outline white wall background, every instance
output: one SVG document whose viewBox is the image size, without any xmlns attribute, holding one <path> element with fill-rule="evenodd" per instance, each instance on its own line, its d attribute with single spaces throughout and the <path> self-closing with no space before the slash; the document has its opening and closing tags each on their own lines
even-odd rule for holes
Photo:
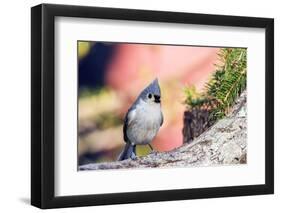
<svg viewBox="0 0 281 213">
<path fill-rule="evenodd" d="M 35 0 L 23 1 L 10 0 L 1 2 L 0 23 L 1 28 L 0 37 L 0 95 L 1 99 L 0 110 L 0 156 L 1 160 L 0 191 L 0 212 L 36 212 L 41 211 L 29 205 L 30 189 L 30 7 L 43 2 Z M 192 1 L 185 0 L 161 1 L 127 0 L 119 1 L 109 0 L 105 1 L 99 0 L 82 0 L 78 1 L 70 0 L 56 0 L 51 1 L 45 0 L 44 3 L 70 4 L 95 6 L 116 7 L 157 10 L 165 10 L 187 12 L 234 15 L 268 17 L 275 18 L 275 96 L 275 174 L 275 195 L 258 196 L 180 201 L 105 206 L 50 210 L 52 212 L 101 212 L 149 212 L 155 209 L 159 212 L 169 212 L 173 211 L 180 212 L 186 211 L 191 212 L 252 212 L 277 212 L 276 210 L 281 208 L 281 170 L 280 166 L 281 158 L 281 147 L 279 143 L 281 138 L 280 130 L 281 124 L 280 116 L 281 100 L 280 94 L 281 86 L 280 62 L 281 52 L 280 40 L 281 36 L 281 15 L 278 0 L 256 1 L 235 0 L 231 1 L 220 0 L 204 1 L 200 0 Z"/>
</svg>

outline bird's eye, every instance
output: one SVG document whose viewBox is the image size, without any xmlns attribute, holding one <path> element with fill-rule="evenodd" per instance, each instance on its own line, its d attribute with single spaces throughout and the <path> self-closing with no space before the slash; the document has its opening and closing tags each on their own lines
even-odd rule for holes
<svg viewBox="0 0 281 213">
<path fill-rule="evenodd" d="M 150 100 L 152 97 L 152 96 L 149 92 L 148 97 Z"/>
</svg>

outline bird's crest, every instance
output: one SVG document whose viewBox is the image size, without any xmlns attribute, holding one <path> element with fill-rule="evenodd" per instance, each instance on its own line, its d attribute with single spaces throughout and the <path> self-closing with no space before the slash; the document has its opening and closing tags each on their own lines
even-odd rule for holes
<svg viewBox="0 0 281 213">
<path fill-rule="evenodd" d="M 151 93 L 155 95 L 161 96 L 161 92 L 160 88 L 157 77 L 153 82 L 152 82 L 141 92 L 140 97 L 145 98 L 148 93 Z"/>
</svg>

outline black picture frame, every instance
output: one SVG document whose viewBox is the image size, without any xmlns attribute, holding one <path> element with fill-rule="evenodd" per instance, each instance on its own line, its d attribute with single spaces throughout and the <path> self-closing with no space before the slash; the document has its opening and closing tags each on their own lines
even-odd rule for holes
<svg viewBox="0 0 281 213">
<path fill-rule="evenodd" d="M 113 204 L 164 201 L 175 200 L 205 198 L 210 198 L 266 194 L 270 194 L 274 193 L 274 19 L 264 18 L 200 14 L 157 11 L 119 9 L 95 7 L 58 5 L 48 4 L 42 4 L 31 8 L 31 124 L 31 204 L 43 209 L 50 208 L 68 207 Z M 54 21 L 57 16 L 69 17 L 92 18 L 154 22 L 191 24 L 244 27 L 257 28 L 264 28 L 266 33 L 265 64 L 266 105 L 265 116 L 266 125 L 265 132 L 265 184 L 257 185 L 236 186 L 207 188 L 153 191 L 122 193 L 64 196 L 56 197 L 54 194 L 55 184 L 54 157 L 55 110 L 54 65 Z"/>
</svg>

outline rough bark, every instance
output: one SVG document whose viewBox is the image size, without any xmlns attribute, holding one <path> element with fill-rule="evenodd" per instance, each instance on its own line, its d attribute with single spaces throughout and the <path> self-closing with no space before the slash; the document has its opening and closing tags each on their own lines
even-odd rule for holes
<svg viewBox="0 0 281 213">
<path fill-rule="evenodd" d="M 135 160 L 128 159 L 128 160 L 106 163 L 89 164 L 80 166 L 79 170 L 117 169 L 132 168 L 144 168 L 167 167 L 183 167 L 206 166 L 213 166 L 222 164 L 226 165 L 233 164 L 245 164 L 247 161 L 247 115 L 246 100 L 247 96 L 246 92 L 243 92 L 236 102 L 228 116 L 220 120 L 191 142 L 192 143 L 185 144 L 180 147 L 168 152 L 154 152 L 144 157 L 139 157 Z"/>
</svg>

